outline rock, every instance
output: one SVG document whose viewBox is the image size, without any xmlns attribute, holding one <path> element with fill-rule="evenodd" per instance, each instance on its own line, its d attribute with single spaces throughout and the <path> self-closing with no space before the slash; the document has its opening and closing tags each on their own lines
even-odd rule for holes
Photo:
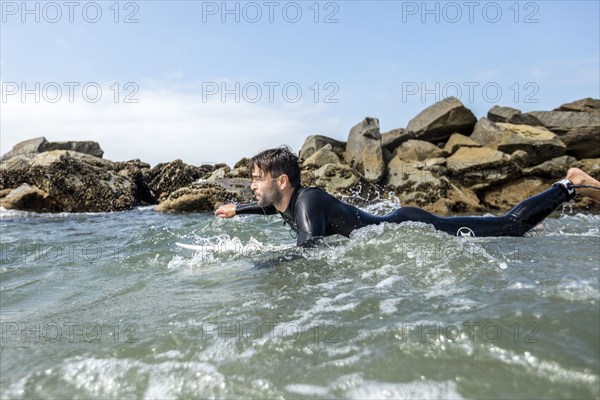
<svg viewBox="0 0 600 400">
<path fill-rule="evenodd" d="M 336 153 L 338 157 L 343 158 L 346 146 L 345 143 L 328 137 L 320 135 L 312 135 L 307 137 L 302 147 L 299 152 L 299 160 L 301 163 L 321 148 L 328 144 L 330 144 L 332 148 L 332 151 Z"/>
<path fill-rule="evenodd" d="M 407 130 L 416 133 L 416 139 L 432 142 L 445 140 L 454 132 L 466 134 L 470 134 L 477 120 L 473 113 L 468 109 L 457 99 L 453 97 L 449 97 L 425 109 L 411 120 L 408 125 Z"/>
<path fill-rule="evenodd" d="M 473 148 L 461 147 L 452 156 L 447 159 L 448 165 L 453 164 L 452 169 L 455 170 L 469 169 L 474 165 L 478 165 L 482 163 L 487 164 L 503 161 L 509 159 L 508 155 L 504 153 L 487 147 Z"/>
<path fill-rule="evenodd" d="M 563 157 L 558 157 L 535 166 L 529 168 L 523 169 L 523 175 L 528 177 L 531 176 L 536 176 L 545 178 L 560 179 L 564 178 L 569 168 L 578 165 L 577 161 L 575 158 L 568 156 L 561 156 Z"/>
<path fill-rule="evenodd" d="M 327 144 L 318 150 L 314 153 L 302 163 L 302 168 L 310 167 L 315 168 L 319 168 L 327 164 L 339 164 L 340 160 L 339 156 L 334 152 L 331 144 Z"/>
<path fill-rule="evenodd" d="M 149 187 L 145 178 L 150 169 L 150 165 L 139 160 L 140 159 L 136 159 L 125 162 L 115 162 L 114 165 L 119 174 L 125 177 L 134 184 L 134 196 L 139 204 L 143 206 L 156 204 L 158 201 Z"/>
<path fill-rule="evenodd" d="M 13 146 L 12 150 L 0 157 L 0 162 L 3 162 L 15 156 L 22 155 L 34 155 L 41 152 L 45 151 L 48 145 L 47 141 L 44 137 L 40 137 L 21 142 Z"/>
<path fill-rule="evenodd" d="M 586 158 L 595 158 L 600 157 L 600 113 L 592 112 L 545 111 L 533 112 L 526 113 L 532 116 L 539 120 L 540 124 L 557 135 L 567 146 L 566 153 L 579 159 Z"/>
<path fill-rule="evenodd" d="M 251 202 L 255 200 L 250 189 L 250 183 L 246 180 L 226 178 L 218 182 L 197 182 L 185 187 L 178 189 L 172 193 L 156 207 L 156 211 L 163 212 L 211 212 L 221 204 L 241 202 Z"/>
<path fill-rule="evenodd" d="M 549 188 L 550 185 L 542 179 L 532 177 L 519 179 L 513 182 L 509 182 L 485 192 L 483 199 L 485 206 L 501 210 L 508 210 L 527 198 L 536 195 Z"/>
<path fill-rule="evenodd" d="M 145 177 L 149 187 L 159 201 L 163 201 L 170 194 L 178 189 L 189 185 L 199 179 L 207 177 L 207 169 L 186 164 L 182 160 L 178 159 L 168 163 L 158 164 L 147 173 Z"/>
<path fill-rule="evenodd" d="M 50 142 L 45 150 L 45 151 L 60 150 L 65 150 L 72 151 L 89 155 L 96 157 L 101 158 L 103 157 L 104 151 L 100 147 L 99 143 L 92 141 L 67 141 L 65 142 Z"/>
<path fill-rule="evenodd" d="M 214 170 L 206 180 L 209 182 L 214 182 L 220 179 L 222 179 L 226 177 L 226 175 L 232 170 L 227 166 L 225 166 Z"/>
<path fill-rule="evenodd" d="M 487 117 L 490 121 L 497 122 L 510 122 L 511 118 L 515 115 L 521 113 L 521 111 L 517 109 L 509 107 L 493 106 L 488 112 Z"/>
<path fill-rule="evenodd" d="M 477 195 L 471 190 L 452 184 L 450 186 L 446 191 L 446 194 L 431 204 L 424 204 L 420 206 L 430 212 L 438 214 L 449 214 L 477 212 L 483 211 L 484 209 L 479 200 Z"/>
<path fill-rule="evenodd" d="M 9 209 L 16 209 L 25 211 L 48 212 L 53 212 L 58 210 L 57 206 L 53 204 L 52 199 L 50 198 L 48 193 L 36 187 L 33 187 L 26 183 L 23 183 L 18 187 L 10 191 L 7 195 L 0 198 L 0 206 Z"/>
<path fill-rule="evenodd" d="M 85 154 L 61 150 L 39 153 L 30 160 L 29 166 L 17 169 L 2 168 L 0 176 L 0 189 L 17 188 L 24 184 L 28 185 L 39 190 L 28 191 L 24 201 L 28 208 L 38 206 L 42 208 L 33 211 L 74 212 L 99 212 L 128 210 L 140 204 L 135 197 L 136 185 L 114 170 L 114 163 L 93 157 Z M 96 165 L 86 162 L 91 157 L 102 164 Z M 24 203 L 13 203 L 13 207 Z"/>
<path fill-rule="evenodd" d="M 511 117 L 511 119 L 507 122 L 509 123 L 517 125 L 541 126 L 542 126 L 541 122 L 534 116 L 527 113 L 518 113 Z"/>
<path fill-rule="evenodd" d="M 382 150 L 383 157 L 384 163 L 385 165 L 389 164 L 389 163 L 393 158 L 394 157 L 392 152 L 390 152 L 387 148 L 383 147 Z"/>
<path fill-rule="evenodd" d="M 389 172 L 386 182 L 388 189 L 397 195 L 401 196 L 403 206 L 417 206 L 436 213 L 477 211 L 482 209 L 475 193 L 470 190 L 453 185 L 446 177 L 437 177 L 430 171 L 426 169 L 428 163 L 420 162 L 407 162 L 396 156 L 388 166 Z"/>
<path fill-rule="evenodd" d="M 251 162 L 251 158 L 244 157 L 234 164 L 234 168 L 225 175 L 228 178 L 232 178 L 251 179 L 251 172 L 249 168 L 250 162 Z"/>
<path fill-rule="evenodd" d="M 115 163 L 109 160 L 103 159 L 83 153 L 63 150 L 54 150 L 50 151 L 47 151 L 34 156 L 30 161 L 29 166 L 47 166 L 55 162 L 60 158 L 65 157 L 77 160 L 92 166 L 113 171 L 117 171 Z"/>
<path fill-rule="evenodd" d="M 102 158 L 104 152 L 102 150 L 97 142 L 89 141 L 50 142 L 49 142 L 43 137 L 39 137 L 21 142 L 14 146 L 12 150 L 7 153 L 0 158 L 0 162 L 6 161 L 15 156 L 24 156 L 31 158 L 40 153 L 58 150 L 66 150 L 88 155 L 99 158 Z"/>
<path fill-rule="evenodd" d="M 142 161 L 138 159 L 133 159 L 135 160 L 131 160 L 123 162 L 113 162 L 115 170 L 119 171 L 126 170 L 149 169 L 150 169 L 150 164 L 143 162 Z"/>
<path fill-rule="evenodd" d="M 476 191 L 486 189 L 490 187 L 518 177 L 520 173 L 518 166 L 504 153 L 486 147 L 476 148 L 461 147 L 452 156 L 447 159 L 447 175 L 452 179 L 459 180 L 466 187 Z"/>
<path fill-rule="evenodd" d="M 471 138 L 463 135 L 459 133 L 453 133 L 450 137 L 445 145 L 444 150 L 448 155 L 455 153 L 458 148 L 463 147 L 481 147 L 481 144 L 475 141 Z"/>
<path fill-rule="evenodd" d="M 591 159 L 583 159 L 578 161 L 579 167 L 581 169 L 597 180 L 600 180 L 600 158 L 595 158 Z"/>
<path fill-rule="evenodd" d="M 422 169 L 427 165 L 423 162 L 402 160 L 398 155 L 392 159 L 388 165 L 388 174 L 385 181 L 385 185 L 395 188 L 397 193 L 402 193 L 409 189 L 413 189 L 415 185 L 420 185 L 424 183 L 431 183 L 438 186 L 441 183 L 439 179 L 433 175 L 430 171 Z"/>
<path fill-rule="evenodd" d="M 525 168 L 528 164 L 529 166 L 530 159 L 529 155 L 526 151 L 522 150 L 515 150 L 511 155 L 511 159 L 521 168 Z"/>
<path fill-rule="evenodd" d="M 476 125 L 473 133 L 470 138 L 485 146 L 510 154 L 517 150 L 521 150 L 525 151 L 529 154 L 530 162 L 535 164 L 563 155 L 566 149 L 565 144 L 553 133 L 542 127 L 534 127 L 526 125 L 517 125 L 505 123 L 495 123 L 486 118 L 481 118 Z"/>
<path fill-rule="evenodd" d="M 303 172 L 303 184 L 319 187 L 331 194 L 338 197 L 350 196 L 349 201 L 356 204 L 360 204 L 365 201 L 376 197 L 378 193 L 378 189 L 365 179 L 359 172 L 344 164 L 327 164 L 316 170 Z"/>
<path fill-rule="evenodd" d="M 381 136 L 382 146 L 389 151 L 393 153 L 395 149 L 405 142 L 416 137 L 416 135 L 414 132 L 410 132 L 402 128 L 398 128 L 382 134 Z"/>
<path fill-rule="evenodd" d="M 562 111 L 585 112 L 600 112 L 600 99 L 586 98 L 562 105 L 559 107 L 553 111 Z"/>
<path fill-rule="evenodd" d="M 424 168 L 430 170 L 432 170 L 429 168 L 436 166 L 444 166 L 447 164 L 446 157 L 431 157 L 431 156 L 424 160 Z"/>
<path fill-rule="evenodd" d="M 494 122 L 499 122 L 517 124 L 529 125 L 533 126 L 537 126 L 541 125 L 539 121 L 534 116 L 527 114 L 522 113 L 520 110 L 509 107 L 494 106 L 493 108 L 488 111 L 488 119 Z"/>
<path fill-rule="evenodd" d="M 238 161 L 238 162 L 234 164 L 234 169 L 243 168 L 241 167 L 248 168 L 251 161 L 251 158 L 245 157 L 244 157 Z"/>
<path fill-rule="evenodd" d="M 428 142 L 423 141 L 419 140 L 408 140 L 398 147 L 395 151 L 394 155 L 406 161 L 420 161 L 424 160 L 433 153 L 440 150 L 438 147 Z"/>
<path fill-rule="evenodd" d="M 381 180 L 385 171 L 381 141 L 379 122 L 378 118 L 371 118 L 367 117 L 363 121 L 356 125 L 350 130 L 344 155 L 344 159 L 349 166 L 355 169 L 364 176 L 367 181 L 375 183 Z"/>
<path fill-rule="evenodd" d="M 244 166 L 239 166 L 241 167 L 235 168 L 226 173 L 225 176 L 227 178 L 236 178 L 245 179 L 249 180 L 251 177 L 251 173 L 248 167 Z"/>
<path fill-rule="evenodd" d="M 438 149 L 430 154 L 427 158 L 428 159 L 446 158 L 450 156 L 451 154 L 446 151 L 447 150 L 437 148 Z"/>
<path fill-rule="evenodd" d="M 0 162 L 0 170 L 15 170 L 24 169 L 28 168 L 31 161 L 32 157 L 31 155 L 15 155 Z"/>
</svg>

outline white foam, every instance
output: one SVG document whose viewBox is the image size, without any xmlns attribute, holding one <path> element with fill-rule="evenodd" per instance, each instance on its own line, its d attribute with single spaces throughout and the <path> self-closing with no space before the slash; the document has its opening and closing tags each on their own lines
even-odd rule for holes
<svg viewBox="0 0 600 400">
<path fill-rule="evenodd" d="M 567 384 L 575 383 L 588 385 L 594 389 L 594 397 L 597 397 L 600 392 L 599 377 L 590 370 L 581 371 L 571 370 L 563 367 L 555 361 L 550 361 L 542 360 L 527 351 L 522 354 L 495 346 L 490 346 L 490 355 L 508 364 L 517 365 L 523 367 L 529 372 L 536 376 L 547 379 L 555 384 L 559 382 Z"/>
<path fill-rule="evenodd" d="M 401 280 L 401 278 L 397 276 L 391 276 L 379 282 L 374 286 L 379 289 L 386 288 L 388 288 L 392 286 L 395 282 Z"/>
<path fill-rule="evenodd" d="M 458 392 L 456 384 L 450 381 L 441 382 L 422 380 L 424 381 L 414 381 L 406 383 L 389 383 L 370 381 L 363 382 L 360 386 L 350 390 L 346 394 L 348 398 L 365 400 L 372 399 L 464 399 Z"/>
<path fill-rule="evenodd" d="M 391 314 L 395 313 L 398 309 L 397 304 L 402 300 L 397 298 L 393 298 L 391 299 L 385 299 L 380 302 L 379 307 L 382 314 Z"/>
<path fill-rule="evenodd" d="M 298 394 L 306 396 L 325 396 L 329 395 L 329 391 L 326 387 L 314 385 L 306 384 L 290 384 L 284 387 L 290 393 Z"/>
<path fill-rule="evenodd" d="M 90 396 L 104 398 L 112 397 L 116 398 L 132 396 L 136 393 L 122 391 L 124 387 L 132 391 L 136 389 L 128 384 L 133 376 L 147 376 L 148 385 L 144 394 L 144 398 L 173 398 L 192 393 L 206 397 L 216 397 L 224 395 L 225 385 L 225 378 L 215 367 L 207 363 L 199 362 L 184 362 L 169 360 L 156 364 L 148 364 L 137 360 L 109 358 L 104 359 L 78 357 L 66 361 L 59 369 L 60 378 L 77 389 L 87 392 Z"/>
</svg>

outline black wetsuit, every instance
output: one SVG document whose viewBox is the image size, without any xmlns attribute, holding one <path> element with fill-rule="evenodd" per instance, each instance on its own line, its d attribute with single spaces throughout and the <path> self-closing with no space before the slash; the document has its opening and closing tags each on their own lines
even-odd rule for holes
<svg viewBox="0 0 600 400">
<path fill-rule="evenodd" d="M 432 224 L 434 228 L 457 236 L 521 236 L 534 227 L 564 202 L 571 200 L 574 194 L 559 186 L 554 186 L 539 194 L 523 201 L 517 205 L 505 215 L 497 217 L 478 216 L 440 217 L 416 207 L 402 207 L 384 216 L 375 216 L 342 202 L 319 188 L 299 186 L 295 188 L 288 208 L 281 214 L 273 206 L 261 207 L 255 204 L 236 206 L 236 214 L 262 214 L 269 215 L 279 213 L 297 234 L 297 246 L 311 246 L 322 237 L 337 234 L 348 237 L 353 230 L 369 225 L 390 222 L 398 223 L 410 221 Z"/>
</svg>

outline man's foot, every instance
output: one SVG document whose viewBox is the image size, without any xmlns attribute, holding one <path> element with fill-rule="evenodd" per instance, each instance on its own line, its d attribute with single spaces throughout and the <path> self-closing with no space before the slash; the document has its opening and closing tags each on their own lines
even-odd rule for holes
<svg viewBox="0 0 600 400">
<path fill-rule="evenodd" d="M 570 168 L 567 173 L 566 178 L 572 181 L 575 186 L 582 185 L 586 185 L 593 186 L 599 188 L 599 189 L 589 188 L 576 188 L 576 193 L 582 196 L 588 197 L 596 201 L 600 202 L 600 187 L 600 182 L 589 175 L 580 169 L 576 168 Z"/>
</svg>

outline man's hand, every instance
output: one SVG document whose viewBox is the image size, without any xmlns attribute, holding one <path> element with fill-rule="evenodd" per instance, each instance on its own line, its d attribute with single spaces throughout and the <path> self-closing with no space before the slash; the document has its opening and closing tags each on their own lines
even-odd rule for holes
<svg viewBox="0 0 600 400">
<path fill-rule="evenodd" d="M 215 211 L 215 215 L 221 218 L 231 218 L 236 215 L 236 204 L 227 204 L 222 206 L 221 206 L 216 210 Z"/>
</svg>

